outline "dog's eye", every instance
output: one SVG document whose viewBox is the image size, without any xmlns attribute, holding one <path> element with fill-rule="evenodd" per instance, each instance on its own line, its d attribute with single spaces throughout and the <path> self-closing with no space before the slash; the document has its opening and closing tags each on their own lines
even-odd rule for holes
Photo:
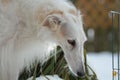
<svg viewBox="0 0 120 80">
<path fill-rule="evenodd" d="M 75 40 L 67 40 L 67 41 L 70 45 L 74 47 L 76 44 Z"/>
</svg>

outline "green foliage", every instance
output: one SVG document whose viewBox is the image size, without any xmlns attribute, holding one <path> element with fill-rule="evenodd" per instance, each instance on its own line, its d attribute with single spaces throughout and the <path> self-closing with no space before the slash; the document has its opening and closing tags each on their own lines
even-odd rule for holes
<svg viewBox="0 0 120 80">
<path fill-rule="evenodd" d="M 33 75 L 33 80 L 35 80 L 36 75 L 40 76 L 41 75 L 52 75 L 57 74 L 58 75 L 65 80 L 97 80 L 97 77 L 95 73 L 89 65 L 87 63 L 86 52 L 86 50 L 84 55 L 85 59 L 84 57 L 85 61 L 85 65 L 86 75 L 84 78 L 77 77 L 72 74 L 71 74 L 70 70 L 69 70 L 66 62 L 64 58 L 62 50 L 59 48 L 57 52 L 57 54 L 55 57 L 54 55 L 46 62 L 40 67 L 36 61 L 34 70 L 32 70 L 34 74 Z M 20 79 L 18 80 L 26 80 L 22 78 Z M 92 76 L 91 73 L 90 72 L 92 72 Z M 38 68 L 39 66 L 39 70 Z M 23 76 L 25 76 L 24 74 Z"/>
</svg>

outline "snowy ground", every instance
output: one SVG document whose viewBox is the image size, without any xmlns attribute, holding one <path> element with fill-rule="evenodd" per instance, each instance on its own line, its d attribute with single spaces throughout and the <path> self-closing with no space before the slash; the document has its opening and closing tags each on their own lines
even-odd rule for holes
<svg viewBox="0 0 120 80">
<path fill-rule="evenodd" d="M 90 65 L 94 70 L 96 73 L 98 77 L 98 80 L 112 80 L 112 54 L 108 52 L 101 52 L 100 54 L 96 53 L 91 53 L 87 55 L 88 63 L 89 65 L 90 63 Z M 115 66 L 117 66 L 117 62 L 116 60 L 115 62 Z M 115 55 L 115 59 L 117 60 L 116 57 L 117 59 L 117 55 Z M 116 78 L 115 80 L 117 80 Z"/>
<path fill-rule="evenodd" d="M 44 76 L 41 76 L 35 79 L 38 80 L 64 80 L 58 77 L 60 76 L 56 75 L 48 75 Z M 32 77 L 28 79 L 26 80 L 32 80 L 34 78 Z"/>
</svg>

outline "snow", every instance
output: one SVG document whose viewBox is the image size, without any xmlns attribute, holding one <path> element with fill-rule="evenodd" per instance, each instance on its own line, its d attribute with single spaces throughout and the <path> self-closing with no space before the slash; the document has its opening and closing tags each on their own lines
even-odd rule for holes
<svg viewBox="0 0 120 80">
<path fill-rule="evenodd" d="M 112 80 L 112 53 L 108 52 L 102 52 L 100 53 L 90 53 L 87 55 L 88 63 L 93 69 L 96 73 L 98 78 L 98 80 Z M 116 60 L 117 56 L 116 54 L 115 57 L 115 66 L 117 66 L 117 58 Z"/>
<path fill-rule="evenodd" d="M 60 76 L 56 75 L 48 75 L 44 76 L 41 76 L 35 79 L 38 80 L 64 80 L 58 77 Z M 32 80 L 33 77 L 30 78 L 26 80 Z"/>
</svg>

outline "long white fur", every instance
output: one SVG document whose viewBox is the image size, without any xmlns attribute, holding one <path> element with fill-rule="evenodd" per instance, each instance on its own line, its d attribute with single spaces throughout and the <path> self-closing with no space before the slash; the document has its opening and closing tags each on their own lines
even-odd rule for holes
<svg viewBox="0 0 120 80">
<path fill-rule="evenodd" d="M 76 9 L 72 4 L 65 0 L 0 0 L 0 80 L 18 80 L 19 73 L 25 66 L 29 66 L 36 58 L 42 62 L 43 62 L 49 58 L 50 52 L 50 47 L 55 47 L 56 45 L 54 40 L 52 36 L 54 35 L 47 29 L 43 29 L 46 28 L 41 25 L 48 13 L 48 12 L 56 10 L 60 10 L 66 13 L 68 13 L 69 10 L 76 10 Z M 38 18 L 38 14 L 39 16 L 41 18 Z M 5 1 L 7 2 L 2 2 Z"/>
</svg>

